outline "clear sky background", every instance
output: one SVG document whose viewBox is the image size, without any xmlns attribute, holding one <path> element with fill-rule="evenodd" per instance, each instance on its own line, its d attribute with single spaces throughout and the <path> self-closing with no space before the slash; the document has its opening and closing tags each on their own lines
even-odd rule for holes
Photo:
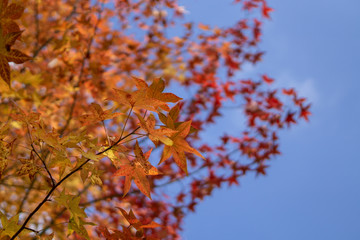
<svg viewBox="0 0 360 240">
<path fill-rule="evenodd" d="M 296 88 L 312 102 L 312 114 L 309 124 L 303 121 L 289 130 L 282 131 L 280 144 L 282 155 L 273 160 L 267 176 L 256 178 L 250 175 L 242 179 L 240 187 L 225 188 L 215 191 L 213 196 L 205 199 L 196 209 L 196 213 L 190 215 L 186 218 L 183 240 L 213 239 L 270 240 L 323 240 L 360 240 L 360 234 L 360 100 L 360 0 L 303 0 L 299 1 L 279 0 L 268 0 L 269 5 L 276 10 L 272 14 L 272 20 L 265 24 L 262 48 L 266 53 L 262 63 L 246 70 L 258 74 L 266 73 L 277 80 L 277 86 Z M 232 0 L 182 0 L 189 13 L 186 18 L 219 26 L 234 22 L 243 13 L 231 4 Z"/>
</svg>

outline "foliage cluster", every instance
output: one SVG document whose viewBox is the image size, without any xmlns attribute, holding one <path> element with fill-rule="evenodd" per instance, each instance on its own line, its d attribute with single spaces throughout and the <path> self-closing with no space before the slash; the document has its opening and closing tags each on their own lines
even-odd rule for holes
<svg viewBox="0 0 360 240">
<path fill-rule="evenodd" d="M 0 118 L 0 239 L 146 239 L 179 239 L 184 218 L 205 197 L 212 194 L 214 189 L 238 183 L 239 178 L 249 173 L 265 174 L 270 160 L 278 154 L 278 130 L 296 123 L 301 118 L 308 119 L 310 105 L 292 89 L 274 89 L 271 84 L 274 80 L 264 74 L 255 79 L 239 78 L 238 74 L 245 64 L 254 64 L 261 60 L 263 52 L 259 50 L 262 23 L 272 10 L 264 0 L 237 0 L 232 4 L 247 15 L 231 26 L 223 28 L 186 22 L 186 9 L 175 0 L 30 0 L 16 1 L 0 0 Z M 205 133 L 213 125 L 226 129 L 220 117 L 230 109 L 244 114 L 232 118 L 244 120 L 244 128 L 221 132 L 210 140 Z M 184 90 L 184 99 L 170 92 L 177 88 Z M 167 33 L 175 28 L 177 35 Z"/>
</svg>

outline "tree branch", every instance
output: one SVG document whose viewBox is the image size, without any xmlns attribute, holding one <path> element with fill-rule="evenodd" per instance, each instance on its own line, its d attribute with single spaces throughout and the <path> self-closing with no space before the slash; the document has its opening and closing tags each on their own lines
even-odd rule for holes
<svg viewBox="0 0 360 240">
<path fill-rule="evenodd" d="M 40 232 L 33 229 L 26 227 L 25 228 L 25 229 L 33 232 L 37 234 Z"/>
<path fill-rule="evenodd" d="M 55 217 L 53 217 L 50 223 L 42 229 L 40 230 L 38 235 L 40 236 L 44 234 L 47 230 L 48 229 L 52 226 L 54 225 L 56 219 L 62 215 L 66 210 L 67 208 L 65 207 L 63 208 L 57 213 L 56 213 Z M 78 197 L 79 196 L 87 190 L 91 185 L 92 184 L 88 184 L 78 193 Z M 32 238 L 35 240 L 37 240 L 37 238 Z"/>
<path fill-rule="evenodd" d="M 38 205 L 28 216 L 18 231 L 12 236 L 10 240 L 14 240 L 26 227 L 27 223 L 30 221 L 33 216 L 48 200 L 57 187 L 58 187 L 66 180 L 79 170 L 90 161 L 92 159 L 88 159 L 85 161 L 79 166 L 73 170 L 69 173 L 51 188 L 47 195 L 44 198 Z M 140 127 L 138 127 L 124 137 L 120 137 L 118 141 L 115 142 L 115 143 L 104 150 L 97 153 L 96 155 L 100 155 L 106 152 L 111 149 L 118 144 L 123 140 L 135 133 Z"/>
</svg>

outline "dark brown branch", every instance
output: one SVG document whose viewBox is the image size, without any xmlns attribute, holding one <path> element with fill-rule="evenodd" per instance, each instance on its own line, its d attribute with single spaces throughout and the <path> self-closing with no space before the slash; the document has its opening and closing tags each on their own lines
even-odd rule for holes
<svg viewBox="0 0 360 240">
<path fill-rule="evenodd" d="M 37 234 L 39 233 L 39 231 L 26 227 L 25 228 L 25 229 L 33 232 Z"/>
<path fill-rule="evenodd" d="M 47 226 L 40 230 L 38 235 L 40 236 L 44 234 L 51 226 L 53 226 L 56 220 L 57 219 L 65 212 L 67 208 L 65 207 L 63 208 L 57 213 L 56 213 L 55 217 L 53 217 L 51 221 Z M 87 190 L 91 185 L 92 184 L 88 184 L 78 193 L 78 197 L 79 196 Z M 32 238 L 35 240 L 37 240 L 37 238 Z"/>
<path fill-rule="evenodd" d="M 10 240 L 14 240 L 26 227 L 27 224 L 35 213 L 46 203 L 52 194 L 61 184 L 75 173 L 78 171 L 92 159 L 88 159 L 85 161 L 79 166 L 73 170 L 69 173 L 56 184 L 52 187 L 48 193 L 44 198 L 38 205 L 28 216 L 18 231 L 12 236 Z M 111 149 L 118 144 L 123 140 L 135 133 L 140 127 L 138 127 L 125 136 L 120 138 L 115 143 L 104 150 L 100 152 L 99 152 L 95 155 L 100 155 L 106 152 Z"/>
</svg>

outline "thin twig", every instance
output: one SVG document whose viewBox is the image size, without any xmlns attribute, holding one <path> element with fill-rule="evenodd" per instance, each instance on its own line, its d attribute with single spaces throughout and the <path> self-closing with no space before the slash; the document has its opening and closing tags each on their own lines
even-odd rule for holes
<svg viewBox="0 0 360 240">
<path fill-rule="evenodd" d="M 25 229 L 33 232 L 37 234 L 39 233 L 39 231 L 26 227 L 25 228 Z"/>
<path fill-rule="evenodd" d="M 109 135 L 108 134 L 104 121 L 105 120 L 102 120 L 102 124 L 106 135 L 107 136 L 107 140 L 109 145 L 111 144 Z"/>
<path fill-rule="evenodd" d="M 56 184 L 54 178 L 53 179 L 52 175 L 47 167 L 47 166 L 44 160 L 43 159 L 38 153 L 35 148 L 33 144 L 33 141 L 31 133 L 28 125 L 27 124 L 28 133 L 30 138 L 32 150 L 36 154 L 43 164 L 43 165 L 51 180 L 52 184 L 53 187 Z"/>
<path fill-rule="evenodd" d="M 120 138 L 122 138 L 125 128 L 127 124 L 129 118 L 132 112 L 133 108 L 132 106 L 128 114 L 123 127 L 121 133 Z"/>
<path fill-rule="evenodd" d="M 138 136 L 140 137 L 136 137 L 123 142 L 121 143 L 126 143 L 140 138 L 147 137 L 145 136 Z"/>
<path fill-rule="evenodd" d="M 34 147 L 32 143 L 31 144 L 32 148 L 35 153 L 41 161 L 42 162 L 44 167 L 50 178 L 52 183 L 52 185 L 53 187 L 56 183 L 52 175 L 47 167 L 46 163 L 45 162 L 42 158 L 37 152 Z"/>
<path fill-rule="evenodd" d="M 47 226 L 40 230 L 39 236 L 43 235 L 51 226 L 53 226 L 56 220 L 57 219 L 65 212 L 67 208 L 65 207 L 61 209 L 55 216 L 56 217 L 53 217 L 51 221 Z M 92 184 L 88 184 L 78 193 L 78 197 L 79 196 L 87 190 L 91 185 Z M 34 240 L 38 239 L 36 238 L 34 238 Z M 57 225 L 56 223 L 55 225 Z"/>
</svg>

